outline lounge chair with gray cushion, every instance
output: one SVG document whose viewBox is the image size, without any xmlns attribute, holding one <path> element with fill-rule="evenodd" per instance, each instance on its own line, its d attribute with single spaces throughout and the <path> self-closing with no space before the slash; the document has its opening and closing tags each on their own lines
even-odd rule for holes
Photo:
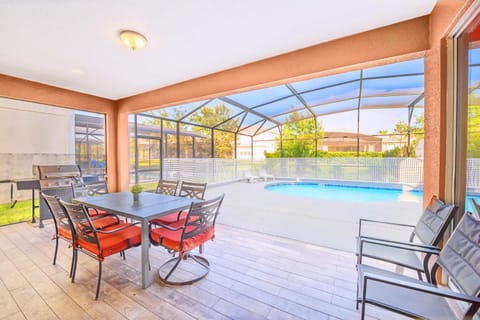
<svg viewBox="0 0 480 320">
<path fill-rule="evenodd" d="M 357 241 L 357 263 L 361 264 L 364 257 L 371 258 L 395 264 L 399 266 L 417 271 L 419 279 L 422 279 L 422 273 L 425 273 L 427 281 L 431 281 L 428 270 L 428 263 L 432 254 L 441 250 L 436 247 L 442 238 L 456 211 L 457 207 L 453 205 L 447 205 L 436 197 L 434 196 L 418 221 L 416 225 L 409 225 L 364 219 L 360 219 L 359 230 Z M 367 236 L 363 233 L 363 228 L 366 224 L 385 225 L 396 227 L 401 227 L 410 228 L 412 232 L 407 242 L 400 241 L 377 237 Z M 417 251 L 420 249 L 424 250 L 423 255 L 419 255 Z"/>
<path fill-rule="evenodd" d="M 431 275 L 432 283 L 428 283 L 400 274 L 361 264 L 357 265 L 358 272 L 357 295 L 357 310 L 359 302 L 362 304 L 361 319 L 364 319 L 366 304 L 370 304 L 417 319 L 458 319 L 457 313 L 450 308 L 452 301 L 461 302 L 458 306 L 461 312 L 460 319 L 471 319 L 480 306 L 480 221 L 467 212 L 462 219 L 454 232 L 439 254 L 436 262 L 431 269 Z M 436 287 L 437 272 L 441 268 L 443 273 L 448 275 L 450 285 L 455 285 L 456 291 Z"/>
</svg>

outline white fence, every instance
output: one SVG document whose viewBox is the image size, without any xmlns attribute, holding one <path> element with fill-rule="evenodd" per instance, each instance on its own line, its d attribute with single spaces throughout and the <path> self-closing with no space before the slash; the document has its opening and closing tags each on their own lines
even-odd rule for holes
<svg viewBox="0 0 480 320">
<path fill-rule="evenodd" d="M 178 179 L 212 183 L 242 179 L 247 172 L 257 176 L 261 169 L 278 178 L 299 179 L 321 179 L 371 182 L 372 183 L 384 183 L 405 184 L 419 187 L 423 186 L 423 159 L 411 158 L 272 158 L 260 161 L 225 159 L 184 159 L 171 158 L 163 160 L 163 175 L 165 179 Z M 49 156 L 41 154 L 27 155 L 0 154 L 0 179 L 20 179 L 32 176 L 32 164 L 43 164 L 74 163 L 74 155 L 61 155 Z M 467 159 L 467 191 L 480 194 L 480 159 Z M 10 194 L 10 184 L 0 184 L 0 203 L 8 202 Z M 159 180 L 159 170 L 148 175 L 142 175 L 141 182 Z M 31 196 L 29 191 L 15 191 L 15 199 L 27 199 Z"/>
<path fill-rule="evenodd" d="M 225 159 L 164 159 L 164 179 L 175 179 L 210 182 L 208 183 L 240 179 L 248 172 L 254 175 L 258 175 L 261 169 L 268 173 L 278 178 L 297 179 L 295 178 L 308 179 L 351 180 L 381 183 L 395 183 L 419 186 L 423 185 L 423 160 L 414 158 L 270 158 L 263 161 L 256 161 Z"/>
</svg>

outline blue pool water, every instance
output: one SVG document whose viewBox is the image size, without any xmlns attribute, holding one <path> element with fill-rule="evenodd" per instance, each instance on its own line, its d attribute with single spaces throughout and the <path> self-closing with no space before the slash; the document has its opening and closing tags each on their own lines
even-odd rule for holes
<svg viewBox="0 0 480 320">
<path fill-rule="evenodd" d="M 371 187 L 365 187 L 349 186 L 326 184 L 300 182 L 296 183 L 273 184 L 265 186 L 266 190 L 292 196 L 297 196 L 301 197 L 327 199 L 333 200 L 362 202 L 383 201 L 393 200 L 394 201 L 401 201 L 422 202 L 423 193 L 420 191 L 403 191 L 399 189 L 394 189 Z"/>
</svg>

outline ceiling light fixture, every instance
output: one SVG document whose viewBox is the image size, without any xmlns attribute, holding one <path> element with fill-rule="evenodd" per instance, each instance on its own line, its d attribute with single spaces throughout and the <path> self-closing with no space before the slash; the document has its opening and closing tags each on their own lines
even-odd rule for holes
<svg viewBox="0 0 480 320">
<path fill-rule="evenodd" d="M 147 43 L 147 39 L 141 34 L 137 32 L 129 30 L 125 30 L 120 32 L 120 38 L 124 45 L 133 50 L 140 49 L 144 48 L 145 47 Z"/>
</svg>

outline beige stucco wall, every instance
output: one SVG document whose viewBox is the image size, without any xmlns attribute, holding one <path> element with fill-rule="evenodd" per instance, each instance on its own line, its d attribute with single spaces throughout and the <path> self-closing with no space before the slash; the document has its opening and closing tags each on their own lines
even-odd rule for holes
<svg viewBox="0 0 480 320">
<path fill-rule="evenodd" d="M 75 157 L 74 110 L 54 107 L 28 102 L 3 98 L 0 98 L 0 180 L 10 180 L 28 178 L 33 176 L 32 166 L 42 164 L 75 164 Z M 10 183 L 0 183 L 0 204 L 10 201 Z M 32 196 L 30 191 L 14 191 L 14 198 L 18 200 L 28 199 Z"/>
<path fill-rule="evenodd" d="M 74 111 L 68 109 L 46 106 L 40 104 L 10 99 L 0 98 L 0 147 L 1 153 L 23 153 L 27 154 L 40 153 L 75 154 L 74 133 Z"/>
</svg>

